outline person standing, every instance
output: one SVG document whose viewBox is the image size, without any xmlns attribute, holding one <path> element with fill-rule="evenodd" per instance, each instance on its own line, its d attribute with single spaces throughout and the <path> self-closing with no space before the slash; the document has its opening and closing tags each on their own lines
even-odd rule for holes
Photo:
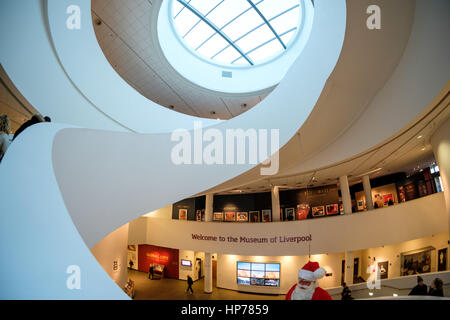
<svg viewBox="0 0 450 320">
<path fill-rule="evenodd" d="M 6 151 L 10 144 L 9 133 L 11 129 L 10 126 L 10 121 L 8 117 L 9 116 L 2 114 L 4 115 L 0 115 L 0 162 L 6 152 Z"/>
<path fill-rule="evenodd" d="M 353 300 L 353 297 L 351 295 L 351 291 L 349 287 L 347 286 L 345 282 L 343 284 L 343 290 L 341 294 L 341 300 Z"/>
<path fill-rule="evenodd" d="M 332 299 L 328 292 L 319 287 L 318 280 L 325 276 L 326 272 L 324 268 L 319 267 L 319 263 L 310 261 L 298 271 L 298 282 L 294 284 L 286 295 L 285 299 L 288 300 L 332 300 Z"/>
<path fill-rule="evenodd" d="M 153 264 L 151 264 L 149 270 L 149 274 L 148 278 L 152 280 L 153 280 L 153 274 L 154 268 Z"/>
<path fill-rule="evenodd" d="M 416 295 L 423 296 L 427 295 L 427 286 L 424 282 L 422 277 L 418 276 L 417 279 L 418 284 L 414 287 L 408 295 L 413 296 L 411 295 Z"/>
<path fill-rule="evenodd" d="M 443 297 L 444 297 L 443 288 L 443 281 L 439 278 L 435 278 L 433 282 L 430 287 L 428 295 L 432 296 Z"/>
<path fill-rule="evenodd" d="M 192 278 L 188 275 L 187 277 L 187 281 L 188 287 L 186 290 L 186 292 L 189 292 L 190 290 L 190 294 L 193 294 L 194 292 L 192 287 L 193 283 L 193 282 Z"/>
</svg>

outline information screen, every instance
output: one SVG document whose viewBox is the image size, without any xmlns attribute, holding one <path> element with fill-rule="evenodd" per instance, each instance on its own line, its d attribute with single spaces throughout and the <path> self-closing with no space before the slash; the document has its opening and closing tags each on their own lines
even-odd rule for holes
<svg viewBox="0 0 450 320">
<path fill-rule="evenodd" d="M 241 285 L 265 286 L 274 287 L 280 287 L 280 263 L 261 263 L 241 262 L 237 262 L 237 283 Z"/>
</svg>

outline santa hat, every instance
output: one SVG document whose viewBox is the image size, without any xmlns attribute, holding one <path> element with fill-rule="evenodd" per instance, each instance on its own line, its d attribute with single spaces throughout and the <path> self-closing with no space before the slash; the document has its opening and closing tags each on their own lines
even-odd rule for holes
<svg viewBox="0 0 450 320">
<path fill-rule="evenodd" d="M 320 265 L 316 262 L 312 262 L 310 261 L 302 267 L 298 272 L 298 277 L 304 279 L 308 281 L 316 281 L 321 278 L 326 274 L 326 270 L 318 266 Z"/>
</svg>

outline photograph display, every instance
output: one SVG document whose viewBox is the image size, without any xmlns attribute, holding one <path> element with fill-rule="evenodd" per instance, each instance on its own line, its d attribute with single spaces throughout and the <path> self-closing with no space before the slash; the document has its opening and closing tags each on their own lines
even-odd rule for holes
<svg viewBox="0 0 450 320">
<path fill-rule="evenodd" d="M 307 219 L 310 211 L 310 205 L 308 204 L 301 204 L 297 205 L 297 220 L 302 220 Z"/>
<path fill-rule="evenodd" d="M 312 214 L 314 217 L 318 217 L 326 215 L 325 214 L 325 210 L 324 206 L 315 206 L 317 207 L 312 207 Z"/>
<path fill-rule="evenodd" d="M 332 205 L 327 205 L 326 208 L 326 214 L 329 215 L 337 214 L 339 213 L 339 209 L 338 204 L 330 204 Z"/>
<path fill-rule="evenodd" d="M 293 208 L 287 208 L 285 209 L 286 219 L 288 221 L 293 221 L 295 217 L 295 209 Z"/>
<path fill-rule="evenodd" d="M 268 210 L 262 210 L 262 221 L 265 222 L 271 222 L 271 210 L 267 209 Z"/>
<path fill-rule="evenodd" d="M 388 261 L 384 261 L 382 262 L 378 262 L 378 267 L 380 275 L 380 279 L 387 279 L 388 277 L 388 271 L 389 263 Z"/>
<path fill-rule="evenodd" d="M 179 209 L 179 220 L 187 220 L 187 209 Z"/>
<path fill-rule="evenodd" d="M 259 211 L 251 211 L 249 212 L 250 218 L 250 222 L 260 222 L 260 218 Z"/>
<path fill-rule="evenodd" d="M 444 271 L 448 269 L 446 267 L 447 263 L 447 248 L 443 248 L 438 251 L 438 270 L 436 271 Z"/>
<path fill-rule="evenodd" d="M 409 252 L 401 253 L 401 275 L 403 276 L 407 275 L 411 275 L 423 273 L 427 273 L 431 272 L 431 268 L 432 254 L 435 249 L 436 248 L 430 247 L 421 249 Z"/>
<path fill-rule="evenodd" d="M 262 286 L 279 287 L 280 283 L 280 263 L 261 263 L 241 262 L 237 262 L 237 284 L 246 285 Z"/>
<path fill-rule="evenodd" d="M 225 221 L 236 221 L 236 212 L 225 212 Z"/>
<path fill-rule="evenodd" d="M 248 222 L 248 212 L 238 212 L 237 215 L 237 221 L 240 222 Z"/>
<path fill-rule="evenodd" d="M 223 221 L 224 218 L 223 213 L 224 212 L 214 212 L 213 217 L 214 221 Z"/>
</svg>

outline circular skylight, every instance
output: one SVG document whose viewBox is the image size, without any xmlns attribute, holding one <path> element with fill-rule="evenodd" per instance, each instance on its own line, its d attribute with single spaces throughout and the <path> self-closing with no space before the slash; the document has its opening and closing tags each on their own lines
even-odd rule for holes
<svg viewBox="0 0 450 320">
<path fill-rule="evenodd" d="M 221 65 L 234 66 L 253 66 L 277 57 L 287 50 L 298 32 L 300 25 L 301 11 L 300 0 L 172 0 L 171 16 L 179 37 L 190 50 L 205 59 Z"/>
</svg>

